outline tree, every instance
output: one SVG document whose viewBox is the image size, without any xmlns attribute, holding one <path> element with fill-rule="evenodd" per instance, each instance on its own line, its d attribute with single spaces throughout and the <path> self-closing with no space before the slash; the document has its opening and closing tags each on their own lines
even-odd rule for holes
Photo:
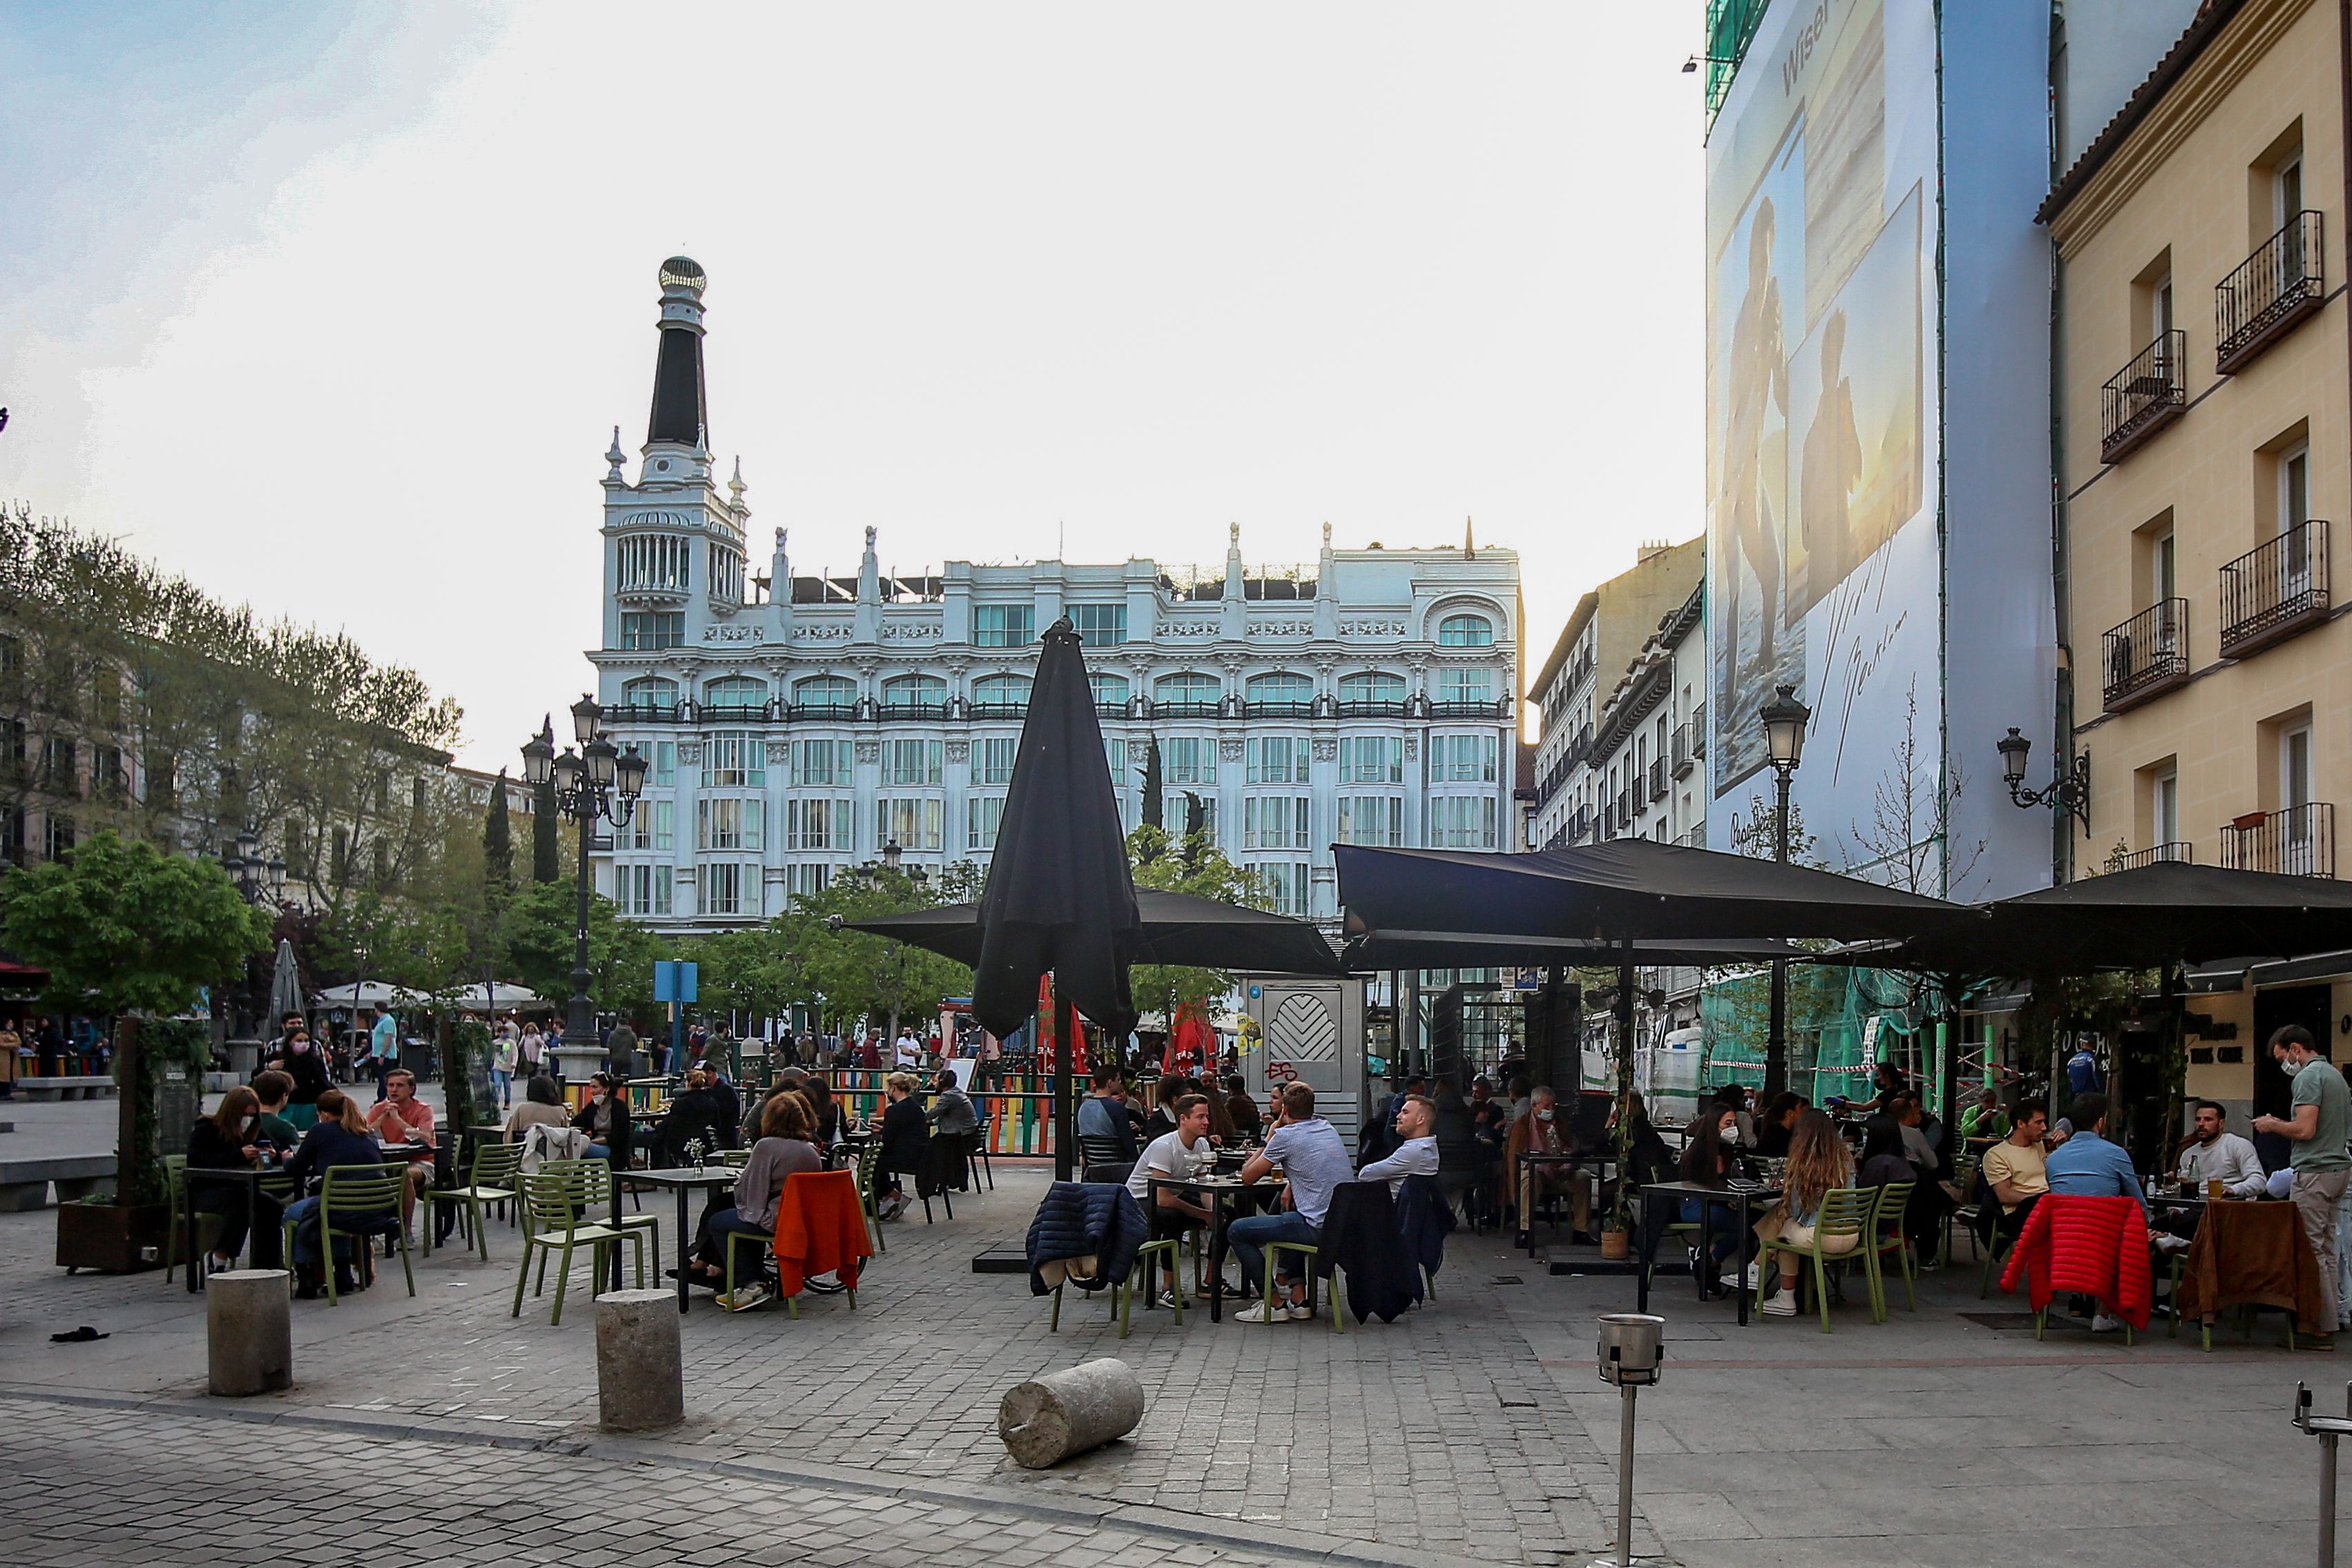
<svg viewBox="0 0 2352 1568">
<path fill-rule="evenodd" d="M 784 946 L 801 956 L 801 969 L 813 994 L 822 995 L 827 1015 L 841 1021 L 882 1015 L 894 1034 L 902 1017 L 930 1010 L 947 995 L 968 995 L 972 982 L 969 967 L 879 936 L 837 928 L 834 922 L 866 919 L 934 906 L 942 901 L 941 890 L 929 886 L 906 873 L 877 868 L 869 873 L 838 878 L 819 893 L 794 898 L 793 911 L 770 924 Z"/>
<path fill-rule="evenodd" d="M 1202 832 L 1194 831 L 1179 840 L 1147 821 L 1128 836 L 1128 850 L 1137 887 L 1184 894 L 1241 906 L 1263 908 L 1268 904 L 1254 878 L 1232 862 Z M 1137 964 L 1130 968 L 1130 991 L 1139 1011 L 1161 1011 L 1172 1025 L 1178 1008 L 1186 1003 L 1202 1003 L 1231 991 L 1235 981 L 1229 972 L 1206 967 Z"/>
<path fill-rule="evenodd" d="M 268 946 L 270 919 L 247 903 L 216 862 L 169 854 L 109 830 L 80 842 L 70 859 L 17 870 L 0 884 L 0 936 L 19 956 L 49 971 L 49 993 L 58 1008 L 117 1014 L 174 1014 L 192 1010 L 205 988 L 236 979 L 249 956 Z"/>
<path fill-rule="evenodd" d="M 513 860 L 506 770 L 501 768 L 494 784 L 482 836 L 486 883 L 489 902 L 495 906 L 502 906 L 512 887 Z"/>
<path fill-rule="evenodd" d="M 1164 828 L 1164 783 L 1161 757 L 1155 736 L 1148 737 L 1144 766 L 1142 770 L 1141 824 L 1156 828 Z"/>
<path fill-rule="evenodd" d="M 1950 838 L 1954 811 L 1965 789 L 1964 769 L 1955 758 L 1946 777 L 1932 754 L 1924 752 L 1917 735 L 1918 706 L 1915 682 L 1907 692 L 1903 730 L 1891 747 L 1890 768 L 1874 785 L 1871 821 L 1853 827 L 1853 841 L 1863 854 L 1847 864 L 1847 873 L 1927 896 L 1946 897 L 1949 887 L 1967 879 L 1987 846 L 1981 839 L 1972 845 L 1955 845 Z"/>
<path fill-rule="evenodd" d="M 577 884 L 568 879 L 561 882 L 537 882 L 518 892 L 500 924 L 499 946 L 509 976 L 559 1007 L 571 997 Z M 611 900 L 592 894 L 589 923 L 590 996 L 598 1009 L 645 1022 L 654 1018 L 653 964 L 672 956 L 668 942 L 646 927 L 621 918 Z"/>
<path fill-rule="evenodd" d="M 551 780 L 534 787 L 533 810 L 532 874 L 533 883 L 544 884 L 556 883 L 562 875 L 557 800 L 553 784 Z"/>
</svg>

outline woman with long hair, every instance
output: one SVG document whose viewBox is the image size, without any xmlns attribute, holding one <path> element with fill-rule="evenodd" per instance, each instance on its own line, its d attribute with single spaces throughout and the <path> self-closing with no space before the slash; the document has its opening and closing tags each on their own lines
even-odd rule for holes
<svg viewBox="0 0 2352 1568">
<path fill-rule="evenodd" d="M 734 1186 L 731 1206 L 705 1212 L 694 1258 L 688 1264 L 691 1279 L 714 1287 L 724 1282 L 727 1239 L 733 1232 L 766 1237 L 773 1231 L 780 1195 L 790 1174 L 822 1171 L 824 1155 L 813 1141 L 814 1124 L 809 1100 L 799 1091 L 782 1091 L 770 1097 L 761 1107 L 760 1134 Z M 760 1272 L 739 1286 L 733 1297 L 721 1296 L 719 1304 L 731 1312 L 756 1306 L 771 1296 Z"/>
<path fill-rule="evenodd" d="M 1756 1223 L 1760 1246 L 1774 1250 L 1778 1276 L 1769 1291 L 1759 1291 L 1759 1310 L 1773 1315 L 1794 1316 L 1801 1256 L 1788 1248 L 1812 1248 L 1821 1208 L 1830 1192 L 1854 1185 L 1853 1159 L 1832 1119 L 1824 1111 L 1808 1110 L 1797 1116 L 1792 1131 L 1781 1199 Z M 1823 1239 L 1822 1250 L 1834 1256 L 1855 1249 L 1862 1239 L 1857 1235 Z"/>
<path fill-rule="evenodd" d="M 1735 1107 L 1722 1101 L 1708 1101 L 1685 1126 L 1685 1144 L 1677 1171 L 1681 1182 L 1727 1189 L 1732 1177 L 1739 1174 L 1739 1129 Z M 1709 1255 L 1700 1258 L 1696 1241 L 1691 1243 L 1692 1272 L 1704 1281 L 1710 1281 L 1738 1249 L 1739 1213 L 1730 1205 L 1686 1196 L 1680 1203 L 1680 1219 L 1686 1224 L 1703 1225 L 1710 1239 Z"/>
<path fill-rule="evenodd" d="M 382 1166 L 382 1153 L 367 1128 L 364 1115 L 354 1097 L 341 1089 L 329 1089 L 317 1101 L 318 1120 L 284 1168 L 305 1195 L 287 1207 L 286 1218 L 295 1222 L 294 1245 L 299 1299 L 313 1299 L 322 1291 L 325 1262 L 317 1215 L 320 1204 L 312 1184 L 331 1168 L 345 1166 Z M 358 1288 L 349 1255 L 335 1258 L 337 1291 Z M 397 1208 L 387 1211 L 386 1218 L 397 1224 Z"/>
<path fill-rule="evenodd" d="M 210 1254 L 210 1268 L 215 1271 L 234 1268 L 250 1230 L 255 1243 L 255 1268 L 277 1268 L 280 1251 L 280 1207 L 275 1200 L 256 1191 L 243 1179 L 205 1181 L 197 1174 L 207 1169 L 247 1170 L 257 1166 L 263 1152 L 259 1133 L 259 1100 L 253 1088 L 239 1086 L 228 1090 L 213 1115 L 195 1122 L 189 1138 L 184 1180 L 187 1200 L 195 1210 L 220 1216 L 220 1231 Z M 169 1244 L 178 1248 L 183 1239 L 174 1235 Z"/>
</svg>

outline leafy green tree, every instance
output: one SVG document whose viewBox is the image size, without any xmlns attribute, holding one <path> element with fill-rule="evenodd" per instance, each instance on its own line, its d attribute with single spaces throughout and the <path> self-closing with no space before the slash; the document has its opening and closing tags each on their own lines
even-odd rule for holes
<svg viewBox="0 0 2352 1568">
<path fill-rule="evenodd" d="M 532 856 L 532 881 L 543 884 L 556 883 L 562 875 L 559 835 L 559 815 L 554 787 L 551 781 L 534 787 Z"/>
<path fill-rule="evenodd" d="M 1269 903 L 1248 873 L 1230 861 L 1202 831 L 1196 831 L 1178 839 L 1148 821 L 1129 835 L 1128 847 L 1134 882 L 1138 887 L 1184 894 L 1245 907 L 1266 908 Z M 1235 980 L 1228 971 L 1194 967 L 1137 965 L 1130 968 L 1130 991 L 1139 1011 L 1161 1010 L 1172 1023 L 1178 1006 L 1187 1002 L 1205 1003 L 1232 990 Z"/>
<path fill-rule="evenodd" d="M 500 923 L 499 938 L 508 976 L 559 1007 L 570 998 L 574 939 L 576 883 L 567 881 L 538 883 L 518 892 Z M 622 919 L 612 901 L 592 894 L 588 926 L 592 998 L 599 1009 L 648 1023 L 657 1015 L 653 995 L 653 963 L 673 956 L 669 942 L 645 926 Z"/>
<path fill-rule="evenodd" d="M 192 1009 L 205 988 L 233 981 L 249 956 L 268 946 L 271 923 L 263 912 L 249 905 L 216 862 L 169 854 L 109 829 L 79 843 L 70 859 L 17 870 L 0 884 L 0 938 L 21 957 L 49 971 L 49 995 L 58 1008 L 117 1014 L 175 1014 Z"/>
<path fill-rule="evenodd" d="M 1162 762 L 1157 740 L 1154 736 L 1148 738 L 1142 774 L 1141 799 L 1141 824 L 1157 829 L 1164 827 L 1164 780 Z"/>
<path fill-rule="evenodd" d="M 506 771 L 501 768 L 494 784 L 482 836 L 486 886 L 489 902 L 494 907 L 502 906 L 512 887 L 513 856 Z"/>
<path fill-rule="evenodd" d="M 929 1012 L 947 995 L 969 995 L 972 974 L 967 966 L 882 936 L 836 928 L 835 922 L 866 919 L 938 905 L 944 888 L 932 888 L 906 873 L 877 868 L 866 874 L 840 877 L 818 894 L 795 898 L 793 911 L 770 924 L 786 946 L 801 955 L 801 970 L 813 996 L 821 995 L 827 1018 L 838 1020 L 883 1016 L 894 1036 L 901 1017 Z"/>
</svg>

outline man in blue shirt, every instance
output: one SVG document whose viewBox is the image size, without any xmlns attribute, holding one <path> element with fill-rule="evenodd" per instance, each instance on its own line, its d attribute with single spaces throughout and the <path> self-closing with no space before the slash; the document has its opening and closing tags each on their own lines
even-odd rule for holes
<svg viewBox="0 0 2352 1568">
<path fill-rule="evenodd" d="M 2099 1197 L 2129 1196 L 2141 1205 L 2145 1220 L 2148 1206 L 2127 1152 L 2105 1137 L 2107 1109 L 2105 1095 L 2090 1093 L 2074 1097 L 2068 1113 L 2075 1130 L 2046 1156 L 2045 1170 L 2050 1193 Z M 2115 1333 L 2124 1322 L 2102 1311 L 2095 1313 L 2091 1325 L 2094 1333 Z"/>
<path fill-rule="evenodd" d="M 376 1083 L 376 1099 L 381 1103 L 386 1097 L 386 1078 L 398 1065 L 398 1034 L 396 1021 L 391 1013 L 364 1009 L 361 1020 L 368 1026 L 370 1033 L 370 1062 Z"/>
<path fill-rule="evenodd" d="M 1337 1186 L 1354 1180 L 1356 1174 L 1339 1133 L 1314 1113 L 1314 1093 L 1307 1084 L 1294 1082 L 1285 1085 L 1276 1101 L 1278 1124 L 1261 1151 L 1250 1157 L 1240 1175 L 1244 1185 L 1255 1185 L 1279 1166 L 1286 1176 L 1287 1211 L 1237 1218 L 1228 1227 L 1228 1241 L 1240 1265 L 1244 1290 L 1254 1293 L 1265 1289 L 1265 1247 L 1276 1240 L 1320 1244 L 1320 1231 Z M 1282 1254 L 1286 1262 L 1277 1266 L 1276 1281 L 1287 1287 L 1287 1302 L 1277 1301 L 1270 1312 L 1263 1299 L 1237 1315 L 1240 1322 L 1306 1321 L 1313 1317 L 1305 1281 L 1283 1272 L 1296 1254 Z"/>
<path fill-rule="evenodd" d="M 1116 1064 L 1106 1063 L 1096 1068 L 1092 1093 L 1078 1105 L 1076 1120 L 1079 1136 L 1114 1138 L 1119 1143 L 1119 1159 L 1131 1164 L 1137 1155 L 1133 1124 L 1129 1117 L 1123 1097 L 1123 1079 Z"/>
<path fill-rule="evenodd" d="M 2070 1096 L 2076 1097 L 2103 1092 L 2103 1084 L 2097 1058 L 2092 1041 L 2086 1039 L 2078 1042 L 2078 1048 L 2066 1063 Z"/>
</svg>

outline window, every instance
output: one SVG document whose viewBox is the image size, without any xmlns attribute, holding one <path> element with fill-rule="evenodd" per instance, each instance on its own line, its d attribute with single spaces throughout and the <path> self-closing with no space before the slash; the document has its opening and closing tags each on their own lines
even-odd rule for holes
<svg viewBox="0 0 2352 1568">
<path fill-rule="evenodd" d="M 704 742 L 701 780 L 704 787 L 764 787 L 765 780 L 762 742 L 758 736 L 738 731 L 724 731 L 709 734 Z"/>
<path fill-rule="evenodd" d="M 1219 841 L 1218 800 L 1214 795 L 1205 796 L 1191 791 L 1170 794 L 1164 802 L 1164 826 L 1171 834 L 1188 835 L 1191 814 L 1196 808 L 1200 814 L 1199 831 L 1207 841 L 1213 843 Z"/>
<path fill-rule="evenodd" d="M 703 688 L 703 702 L 709 706 L 739 708 L 764 708 L 768 695 L 767 684 L 755 678 L 741 676 L 729 676 L 706 682 Z"/>
<path fill-rule="evenodd" d="M 1155 684 L 1153 696 L 1155 704 L 1213 707 L 1221 697 L 1221 684 L 1215 675 L 1201 673 L 1183 673 L 1161 677 Z"/>
<path fill-rule="evenodd" d="M 884 798 L 877 801 L 877 852 L 894 842 L 904 851 L 935 852 L 941 849 L 943 805 L 939 799 L 904 799 Z"/>
<path fill-rule="evenodd" d="M 677 647 L 684 643 L 684 615 L 682 612 L 624 612 L 621 617 L 622 648 L 625 651 L 651 651 Z"/>
<path fill-rule="evenodd" d="M 1216 744 L 1213 738 L 1198 737 L 1177 737 L 1162 742 L 1162 776 L 1164 784 L 1214 784 L 1216 776 Z"/>
<path fill-rule="evenodd" d="M 1406 682 L 1402 676 L 1381 673 L 1360 673 L 1341 677 L 1339 685 L 1339 698 L 1343 704 L 1364 703 L 1402 704 L 1406 699 Z"/>
<path fill-rule="evenodd" d="M 1074 625 L 1084 646 L 1109 646 L 1126 642 L 1127 607 L 1121 604 L 1079 604 L 1070 608 Z"/>
<path fill-rule="evenodd" d="M 70 816 L 50 811 L 46 816 L 44 852 L 47 859 L 54 862 L 69 858 L 76 841 L 76 824 Z"/>
<path fill-rule="evenodd" d="M 671 893 L 674 878 L 670 866 L 653 864 L 623 864 L 615 866 L 615 902 L 623 916 L 667 916 L 672 913 Z"/>
<path fill-rule="evenodd" d="M 1010 783 L 1017 757 L 1018 737 L 990 737 L 977 741 L 973 783 L 1001 785 Z"/>
<path fill-rule="evenodd" d="M 1244 800 L 1244 849 L 1304 849 L 1308 847 L 1309 797 L 1251 796 Z"/>
<path fill-rule="evenodd" d="M 889 785 L 937 785 L 941 783 L 943 743 L 938 740 L 912 739 L 895 739 L 884 743 L 882 750 L 883 765 L 883 782 Z"/>
<path fill-rule="evenodd" d="M 967 850 L 972 852 L 992 852 L 995 847 L 1004 805 L 1004 797 L 992 795 L 971 797 L 969 802 Z"/>
<path fill-rule="evenodd" d="M 1431 737 L 1428 744 L 1429 782 L 1494 782 L 1496 778 L 1497 740 L 1492 735 L 1439 735 Z M 1612 767 L 1611 790 L 1615 791 L 1615 771 Z"/>
<path fill-rule="evenodd" d="M 640 800 L 629 822 L 616 831 L 616 841 L 619 848 L 644 851 L 668 851 L 674 847 L 675 801 Z"/>
<path fill-rule="evenodd" d="M 896 714 L 922 714 L 929 710 L 943 710 L 948 700 L 947 683 L 942 677 L 925 675 L 905 675 L 885 681 L 880 691 L 885 717 Z"/>
<path fill-rule="evenodd" d="M 793 852 L 851 852 L 854 849 L 854 802 L 848 800 L 795 797 L 785 801 L 786 850 Z"/>
<path fill-rule="evenodd" d="M 1433 797 L 1428 803 L 1430 848 L 1494 849 L 1496 842 L 1497 804 L 1493 796 Z"/>
<path fill-rule="evenodd" d="M 1447 617 L 1439 625 L 1438 645 L 1453 647 L 1486 647 L 1494 644 L 1493 624 L 1484 617 L 1471 614 L 1459 614 Z"/>
<path fill-rule="evenodd" d="M 853 743 L 839 739 L 803 739 L 793 741 L 790 747 L 791 783 L 796 786 L 825 788 L 849 786 L 853 781 Z"/>
<path fill-rule="evenodd" d="M 1304 783 L 1309 780 L 1309 746 L 1306 737 L 1250 737 L 1245 743 L 1245 783 Z"/>
<path fill-rule="evenodd" d="M 78 796 L 79 792 L 77 749 L 72 739 L 50 738 L 43 744 L 41 779 L 43 789 L 54 794 Z"/>
<path fill-rule="evenodd" d="M 127 792 L 128 782 L 120 748 L 109 746 L 93 747 L 91 761 L 91 791 L 100 799 L 121 800 Z"/>
<path fill-rule="evenodd" d="M 2277 798 L 2281 810 L 2292 811 L 2310 804 L 2313 798 L 2313 758 L 2311 727 L 2307 722 L 2282 730 L 2279 737 Z"/>
<path fill-rule="evenodd" d="M 664 740 L 654 743 L 650 782 L 661 786 L 672 786 L 676 783 L 677 747 L 675 742 Z"/>
<path fill-rule="evenodd" d="M 1251 862 L 1247 868 L 1257 883 L 1259 889 L 1276 913 L 1295 917 L 1305 917 L 1308 913 L 1307 896 L 1308 867 L 1305 862 Z"/>
<path fill-rule="evenodd" d="M 755 851 L 763 848 L 764 803 L 761 799 L 706 798 L 696 801 L 697 848 L 701 851 Z"/>
<path fill-rule="evenodd" d="M 972 685 L 971 701 L 981 707 L 1024 714 L 1031 696 L 1033 682 L 1030 676 L 1013 674 L 996 674 L 978 678 Z"/>
<path fill-rule="evenodd" d="M 744 564 L 741 553 L 730 545 L 713 539 L 707 544 L 709 592 L 711 596 L 723 601 L 740 602 L 743 598 L 744 580 Z"/>
<path fill-rule="evenodd" d="M 2283 536 L 2293 533 L 2310 518 L 2309 452 L 2307 444 L 2299 444 L 2279 454 L 2276 463 L 2278 493 L 2277 501 L 2276 533 Z"/>
<path fill-rule="evenodd" d="M 1341 796 L 1338 801 L 1338 840 L 1340 843 L 1381 847 L 1402 847 L 1403 843 L 1402 826 L 1402 800 L 1397 796 Z"/>
<path fill-rule="evenodd" d="M 1251 676 L 1245 685 L 1245 700 L 1252 704 L 1296 705 L 1311 706 L 1314 696 L 1311 677 L 1285 672 Z"/>
<path fill-rule="evenodd" d="M 697 867 L 700 908 L 704 915 L 732 915 L 761 913 L 758 907 L 761 867 L 731 862 L 709 862 Z"/>
<path fill-rule="evenodd" d="M 1439 671 L 1438 701 L 1445 703 L 1486 703 L 1492 700 L 1490 679 L 1492 672 L 1485 668 L 1449 666 Z"/>
<path fill-rule="evenodd" d="M 2160 845 L 2179 841 L 2179 783 L 2177 770 L 2168 769 L 2155 776 L 2151 787 L 2151 845 Z"/>
<path fill-rule="evenodd" d="M 100 667 L 94 674 L 92 681 L 92 720 L 100 727 L 109 729 L 119 728 L 122 723 L 122 688 L 120 675 L 110 668 Z"/>
<path fill-rule="evenodd" d="M 1114 791 L 1123 797 L 1132 782 L 1128 772 L 1128 742 L 1122 737 L 1105 737 L 1106 761 Z"/>
<path fill-rule="evenodd" d="M 824 892 L 829 882 L 832 866 L 822 863 L 791 865 L 786 868 L 786 891 L 794 899 L 812 898 Z"/>
<path fill-rule="evenodd" d="M 1090 671 L 1088 675 L 1089 685 L 1095 704 L 1099 710 L 1123 709 L 1130 700 L 1131 685 L 1127 677 L 1105 672 Z"/>
<path fill-rule="evenodd" d="M 1399 737 L 1391 736 L 1343 737 L 1338 741 L 1339 778 L 1342 784 L 1398 784 L 1402 782 L 1402 748 Z"/>
<path fill-rule="evenodd" d="M 625 683 L 620 693 L 623 706 L 646 712 L 665 713 L 675 710 L 678 701 L 678 684 L 675 681 L 659 677 L 643 677 Z"/>
<path fill-rule="evenodd" d="M 986 647 L 1008 647 L 1026 645 L 1034 640 L 1034 611 L 1032 605 L 983 604 L 973 606 L 973 641 L 975 645 Z"/>
<path fill-rule="evenodd" d="M 2302 153 L 2299 147 L 2273 165 L 2272 179 L 2272 232 L 2285 228 L 2304 209 Z M 2295 270 L 2300 271 L 2301 264 L 2299 256 L 2295 263 Z"/>
<path fill-rule="evenodd" d="M 833 676 L 819 676 L 798 681 L 792 689 L 793 706 L 805 710 L 814 710 L 820 714 L 847 715 L 856 707 L 857 696 L 855 682 L 847 677 Z"/>
<path fill-rule="evenodd" d="M 619 586 L 622 591 L 650 590 L 686 592 L 689 587 L 690 543 L 686 537 L 668 535 L 640 535 L 625 538 L 619 542 Z"/>
</svg>

